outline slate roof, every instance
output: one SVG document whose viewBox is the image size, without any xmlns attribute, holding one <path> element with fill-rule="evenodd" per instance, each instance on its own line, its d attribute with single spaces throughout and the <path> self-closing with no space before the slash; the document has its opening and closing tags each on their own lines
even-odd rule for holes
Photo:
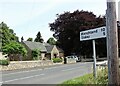
<svg viewBox="0 0 120 86">
<path fill-rule="evenodd" d="M 45 46 L 47 50 L 47 53 L 51 53 L 52 50 L 55 45 L 51 45 L 47 43 L 45 43 Z M 64 53 L 64 51 L 60 48 L 57 46 L 56 47 L 59 51 L 59 53 Z"/>
<path fill-rule="evenodd" d="M 48 43 L 43 43 L 44 46 L 50 46 L 50 44 Z"/>
<path fill-rule="evenodd" d="M 45 46 L 47 50 L 47 53 L 51 53 L 52 49 L 53 49 L 54 45 L 48 45 L 50 46 Z"/>
<path fill-rule="evenodd" d="M 42 44 L 44 43 L 37 42 L 25 41 L 23 41 L 24 45 L 25 43 L 27 47 L 28 46 L 31 50 L 38 49 L 40 49 L 41 52 L 47 52 L 46 47 Z"/>
<path fill-rule="evenodd" d="M 44 52 L 51 53 L 52 50 L 55 45 L 51 45 L 47 43 L 34 42 L 28 41 L 23 41 L 24 44 L 32 50 L 36 49 L 40 49 L 41 52 Z M 64 53 L 64 52 L 61 48 L 57 47 L 57 49 L 58 49 L 60 53 Z"/>
</svg>

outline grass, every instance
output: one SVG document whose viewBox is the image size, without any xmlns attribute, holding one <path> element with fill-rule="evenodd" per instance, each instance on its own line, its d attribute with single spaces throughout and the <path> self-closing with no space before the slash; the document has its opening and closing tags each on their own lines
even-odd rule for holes
<svg viewBox="0 0 120 86">
<path fill-rule="evenodd" d="M 108 84 L 108 80 L 107 69 L 103 70 L 97 72 L 97 76 L 96 80 L 93 76 L 93 74 L 89 74 L 82 76 L 78 78 L 73 79 L 66 81 L 59 85 L 57 86 L 82 86 L 83 84 L 87 86 L 90 85 L 94 84 L 97 85 L 101 85 L 102 83 L 102 86 L 105 85 L 106 86 Z"/>
</svg>

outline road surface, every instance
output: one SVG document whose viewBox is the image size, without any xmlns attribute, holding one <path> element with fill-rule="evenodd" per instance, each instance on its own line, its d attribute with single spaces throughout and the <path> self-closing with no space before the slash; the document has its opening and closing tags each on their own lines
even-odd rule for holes
<svg viewBox="0 0 120 86">
<path fill-rule="evenodd" d="M 86 62 L 84 63 L 68 64 L 56 66 L 48 67 L 43 69 L 39 68 L 26 69 L 22 70 L 6 71 L 2 72 L 2 82 L 0 82 L 0 83 L 5 84 L 59 84 L 67 80 L 74 78 L 90 73 L 92 73 L 92 63 L 90 62 Z"/>
</svg>

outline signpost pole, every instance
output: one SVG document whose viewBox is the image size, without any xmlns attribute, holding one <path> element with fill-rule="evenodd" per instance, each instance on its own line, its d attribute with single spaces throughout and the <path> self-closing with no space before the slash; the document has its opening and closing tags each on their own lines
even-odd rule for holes
<svg viewBox="0 0 120 86">
<path fill-rule="evenodd" d="M 95 44 L 95 40 L 93 40 L 93 57 L 94 61 L 93 66 L 93 74 L 95 78 L 97 77 L 96 64 L 96 51 Z"/>
<path fill-rule="evenodd" d="M 93 74 L 95 78 L 97 77 L 97 73 L 96 60 L 96 54 L 95 43 L 95 39 L 101 38 L 105 38 L 106 36 L 106 27 L 104 26 L 102 27 L 101 27 L 89 30 L 85 31 L 81 31 L 80 34 L 80 41 L 91 40 L 93 41 L 93 57 L 94 61 L 93 66 Z"/>
</svg>

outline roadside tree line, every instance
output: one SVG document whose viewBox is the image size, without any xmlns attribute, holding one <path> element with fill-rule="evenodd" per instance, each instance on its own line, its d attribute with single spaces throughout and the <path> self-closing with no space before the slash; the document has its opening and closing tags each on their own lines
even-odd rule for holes
<svg viewBox="0 0 120 86">
<path fill-rule="evenodd" d="M 13 32 L 15 31 L 14 30 L 9 28 L 3 21 L 0 25 L 0 51 L 4 52 L 2 53 L 4 54 L 8 54 L 9 60 L 13 60 L 11 61 L 17 60 L 15 59 L 17 56 L 18 60 L 22 60 L 23 57 L 26 58 L 28 50 L 27 52 L 27 50 L 23 45 L 20 41 L 19 43 L 19 37 L 15 35 L 17 34 Z M 32 51 L 33 60 L 38 60 L 39 55 L 38 57 L 39 54 L 40 56 L 40 50 L 35 49 L 35 50 Z M 43 43 L 44 41 L 41 35 L 40 30 L 37 34 L 35 39 L 34 42 L 38 42 Z M 52 38 L 49 38 L 47 42 L 51 44 L 55 44 L 57 42 L 53 39 L 55 38 L 50 37 Z M 28 38 L 27 41 L 33 41 L 33 38 Z M 22 41 L 24 41 L 24 37 L 22 35 L 21 40 Z"/>
</svg>

